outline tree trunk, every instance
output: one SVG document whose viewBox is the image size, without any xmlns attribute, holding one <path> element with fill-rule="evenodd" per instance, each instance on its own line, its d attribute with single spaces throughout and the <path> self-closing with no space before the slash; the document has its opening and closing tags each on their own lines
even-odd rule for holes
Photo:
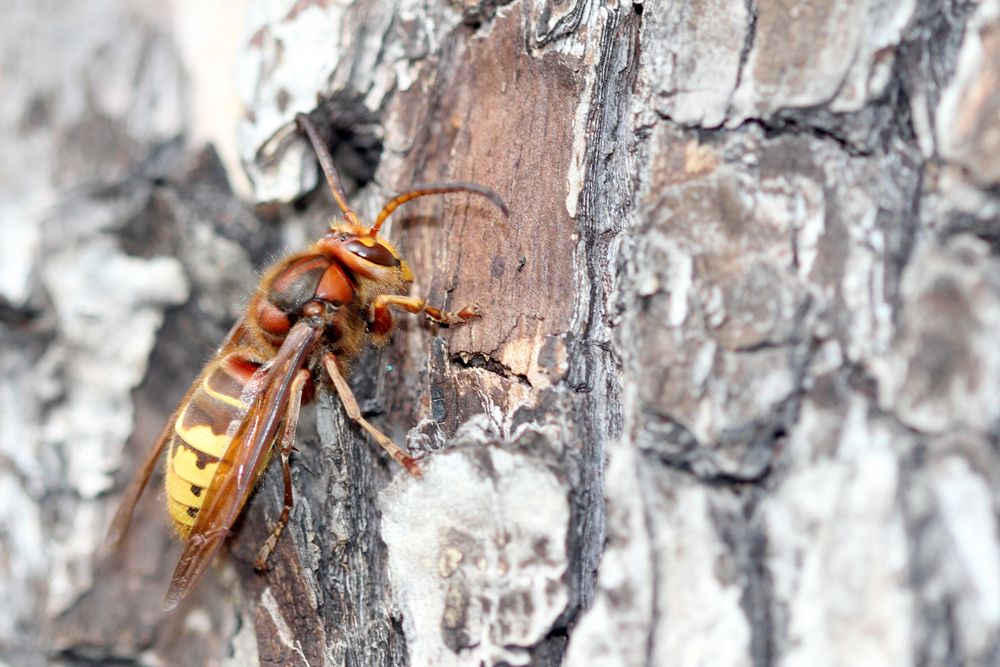
<svg viewBox="0 0 1000 667">
<path fill-rule="evenodd" d="M 229 15 L 203 44 L 185 2 L 167 8 L 88 1 L 9 10 L 0 42 L 17 78 L 5 105 L 0 266 L 0 513 L 0 582 L 9 603 L 0 615 L 0 661 L 20 665 L 63 663 L 350 665 L 993 665 L 1000 658 L 1000 2 L 825 2 L 413 3 L 247 0 L 248 28 L 238 42 L 238 87 L 246 115 L 237 119 L 213 79 Z M 317 237 L 337 211 L 291 119 L 309 111 L 332 147 L 356 211 L 367 221 L 394 192 L 418 182 L 464 180 L 494 188 L 511 206 L 506 220 L 482 198 L 453 195 L 406 204 L 383 229 L 414 269 L 413 293 L 449 310 L 478 303 L 483 319 L 450 329 L 403 316 L 392 344 L 357 361 L 351 382 L 371 422 L 422 457 L 423 479 L 407 477 L 348 419 L 335 395 L 323 389 L 300 425 L 292 466 L 296 506 L 265 574 L 254 572 L 252 559 L 282 509 L 280 467 L 271 468 L 235 528 L 227 552 L 180 610 L 158 611 L 180 549 L 165 522 L 157 479 L 121 552 L 95 554 L 121 491 L 192 379 L 236 318 L 262 264 Z M 232 192 L 238 156 L 252 181 L 252 206 Z M 219 139 L 218 126 L 240 134 L 238 149 Z"/>
</svg>

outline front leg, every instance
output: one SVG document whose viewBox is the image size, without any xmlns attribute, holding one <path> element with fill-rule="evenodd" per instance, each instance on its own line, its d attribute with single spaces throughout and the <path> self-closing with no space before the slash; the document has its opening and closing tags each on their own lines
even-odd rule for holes
<svg viewBox="0 0 1000 667">
<path fill-rule="evenodd" d="M 480 317 L 479 307 L 475 305 L 464 308 L 457 312 L 444 311 L 429 305 L 424 299 L 398 295 L 378 295 L 372 303 L 373 322 L 377 324 L 381 321 L 392 322 L 388 307 L 395 306 L 414 314 L 425 313 L 429 319 L 437 323 L 449 325 L 460 324 Z"/>
</svg>

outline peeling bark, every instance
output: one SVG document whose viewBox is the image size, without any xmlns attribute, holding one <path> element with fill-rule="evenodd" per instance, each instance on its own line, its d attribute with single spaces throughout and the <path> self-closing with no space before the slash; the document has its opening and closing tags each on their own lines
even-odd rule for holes
<svg viewBox="0 0 1000 667">
<path fill-rule="evenodd" d="M 991 665 L 1000 660 L 1000 345 L 1000 0 L 969 3 L 925 0 L 775 3 L 745 1 L 389 3 L 249 0 L 236 80 L 246 115 L 228 119 L 253 186 L 251 203 L 232 194 L 239 179 L 202 141 L 211 104 L 186 77 L 210 58 L 184 30 L 191 8 L 88 0 L 47 10 L 27 5 L 6 12 L 0 48 L 16 82 L 2 104 L 0 303 L 0 583 L 8 603 L 0 614 L 0 661 L 11 664 L 550 665 Z M 369 419 L 424 459 L 424 479 L 410 479 L 384 459 L 326 392 L 303 417 L 293 462 L 296 508 L 264 575 L 251 562 L 281 508 L 281 471 L 270 470 L 236 527 L 227 553 L 181 610 L 164 616 L 158 609 L 178 553 L 156 491 L 147 494 L 122 552 L 96 554 L 120 491 L 188 384 L 238 314 L 259 269 L 282 251 L 314 237 L 334 211 L 307 144 L 292 132 L 296 112 L 311 112 L 331 145 L 357 211 L 366 219 L 396 190 L 421 181 L 469 180 L 497 189 L 511 206 L 507 222 L 481 200 L 459 195 L 407 204 L 384 228 L 415 270 L 413 292 L 446 309 L 480 304 L 483 319 L 451 330 L 405 319 L 391 345 L 359 359 L 351 382 Z"/>
</svg>

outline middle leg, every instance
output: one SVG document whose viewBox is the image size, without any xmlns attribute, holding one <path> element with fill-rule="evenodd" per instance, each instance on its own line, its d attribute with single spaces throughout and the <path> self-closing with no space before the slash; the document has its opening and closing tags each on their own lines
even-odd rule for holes
<svg viewBox="0 0 1000 667">
<path fill-rule="evenodd" d="M 365 429 L 391 457 L 403 466 L 412 475 L 419 478 L 421 474 L 420 468 L 415 459 L 398 446 L 387 436 L 372 425 L 362 416 L 360 408 L 347 382 L 340 371 L 335 356 L 328 353 L 323 358 L 324 365 L 344 406 L 349 417 Z"/>
<path fill-rule="evenodd" d="M 293 504 L 292 480 L 289 459 L 294 446 L 294 441 L 302 400 L 303 390 L 306 382 L 309 378 L 309 371 L 303 369 L 298 371 L 291 384 L 289 400 L 283 426 L 279 450 L 284 480 L 284 503 L 282 511 L 270 534 L 261 547 L 255 559 L 254 563 L 256 570 L 264 570 L 269 556 L 275 547 L 280 536 L 288 522 Z"/>
</svg>

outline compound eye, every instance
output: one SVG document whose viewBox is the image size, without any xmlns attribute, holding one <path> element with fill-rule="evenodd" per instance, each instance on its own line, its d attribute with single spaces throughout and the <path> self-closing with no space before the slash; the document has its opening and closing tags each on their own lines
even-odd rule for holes
<svg viewBox="0 0 1000 667">
<path fill-rule="evenodd" d="M 354 254 L 370 262 L 381 266 L 392 267 L 400 265 L 400 260 L 392 254 L 393 253 L 380 243 L 374 242 L 370 245 L 362 240 L 353 240 L 346 244 L 346 248 Z"/>
</svg>

